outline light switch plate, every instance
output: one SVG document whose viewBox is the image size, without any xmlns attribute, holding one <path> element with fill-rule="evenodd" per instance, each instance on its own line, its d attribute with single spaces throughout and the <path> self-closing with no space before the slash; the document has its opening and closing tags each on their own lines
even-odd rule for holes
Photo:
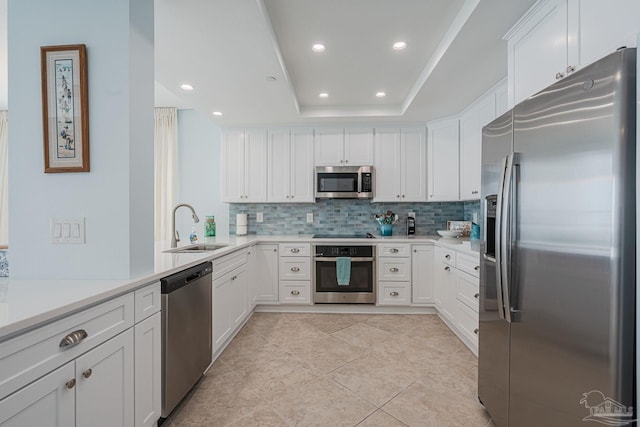
<svg viewBox="0 0 640 427">
<path fill-rule="evenodd" d="M 307 223 L 313 223 L 313 213 L 307 213 Z"/>
<path fill-rule="evenodd" d="M 85 244 L 85 218 L 65 219 L 55 218 L 51 218 L 51 224 L 50 228 L 51 236 L 51 243 L 58 244 Z"/>
<path fill-rule="evenodd" d="M 257 212 L 256 215 L 256 222 L 261 223 L 262 223 L 264 219 L 263 217 L 263 213 L 261 212 Z"/>
</svg>

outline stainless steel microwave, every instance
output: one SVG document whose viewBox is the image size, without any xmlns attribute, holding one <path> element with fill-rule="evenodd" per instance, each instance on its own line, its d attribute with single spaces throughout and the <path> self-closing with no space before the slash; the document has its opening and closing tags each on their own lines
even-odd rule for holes
<svg viewBox="0 0 640 427">
<path fill-rule="evenodd" d="M 373 198 L 374 179 L 373 166 L 326 166 L 324 167 L 316 167 L 315 180 L 315 198 L 320 199 L 344 198 L 355 199 L 366 199 Z"/>
</svg>

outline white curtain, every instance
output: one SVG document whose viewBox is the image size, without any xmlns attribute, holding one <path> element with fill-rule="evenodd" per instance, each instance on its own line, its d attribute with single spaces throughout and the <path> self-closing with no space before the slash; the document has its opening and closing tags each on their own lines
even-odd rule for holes
<svg viewBox="0 0 640 427">
<path fill-rule="evenodd" d="M 177 108 L 155 108 L 154 115 L 155 120 L 154 131 L 155 204 L 155 241 L 167 241 L 171 239 L 171 214 L 177 198 L 178 178 L 178 139 Z"/>
<path fill-rule="evenodd" d="M 8 245 L 8 112 L 5 110 L 0 111 L 0 248 L 4 247 Z"/>
</svg>

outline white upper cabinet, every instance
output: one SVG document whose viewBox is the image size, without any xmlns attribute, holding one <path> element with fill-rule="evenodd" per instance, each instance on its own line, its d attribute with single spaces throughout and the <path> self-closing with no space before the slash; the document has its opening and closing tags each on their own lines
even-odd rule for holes
<svg viewBox="0 0 640 427">
<path fill-rule="evenodd" d="M 427 181 L 428 185 L 428 201 L 455 201 L 459 200 L 459 122 L 458 118 L 453 118 L 428 123 L 428 130 L 429 134 L 428 141 L 428 167 L 429 173 Z"/>
<path fill-rule="evenodd" d="M 480 198 L 481 158 L 482 134 L 482 127 L 492 121 L 496 116 L 497 92 L 490 92 L 470 106 L 460 117 L 460 200 L 475 200 Z"/>
<path fill-rule="evenodd" d="M 267 130 L 248 130 L 246 131 L 232 131 L 224 133 L 222 147 L 222 165 L 223 201 L 232 203 L 265 202 L 267 197 L 267 165 L 266 161 L 267 139 Z"/>
<path fill-rule="evenodd" d="M 267 201 L 272 202 L 314 202 L 313 187 L 313 130 L 286 130 L 274 130 L 269 132 L 269 137 L 267 155 L 268 160 Z"/>
<path fill-rule="evenodd" d="M 426 145 L 424 128 L 417 128 L 387 129 L 376 129 L 375 136 L 375 196 L 374 201 L 381 202 L 396 202 L 401 201 L 412 202 L 426 201 Z"/>
<path fill-rule="evenodd" d="M 373 164 L 373 128 L 350 129 L 333 128 L 331 129 L 316 129 L 315 134 L 315 166 L 367 166 Z"/>
<path fill-rule="evenodd" d="M 509 106 L 513 106 L 556 81 L 614 51 L 621 46 L 631 47 L 636 45 L 636 36 L 640 22 L 637 18 L 640 14 L 640 3 L 636 0 L 617 0 L 613 2 L 598 0 L 541 0 L 534 5 L 516 25 L 504 36 L 508 41 L 508 90 Z"/>
</svg>

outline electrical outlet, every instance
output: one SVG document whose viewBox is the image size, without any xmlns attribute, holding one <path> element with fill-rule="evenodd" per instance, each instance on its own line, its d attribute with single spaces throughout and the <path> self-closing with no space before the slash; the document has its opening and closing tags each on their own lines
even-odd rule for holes
<svg viewBox="0 0 640 427">
<path fill-rule="evenodd" d="M 307 213 L 307 223 L 313 223 L 313 213 Z"/>
<path fill-rule="evenodd" d="M 478 222 L 478 214 L 479 213 L 475 212 L 473 214 L 473 223 L 477 224 Z"/>
<path fill-rule="evenodd" d="M 264 221 L 263 213 L 261 212 L 257 212 L 256 217 L 256 222 L 261 223 Z"/>
</svg>

